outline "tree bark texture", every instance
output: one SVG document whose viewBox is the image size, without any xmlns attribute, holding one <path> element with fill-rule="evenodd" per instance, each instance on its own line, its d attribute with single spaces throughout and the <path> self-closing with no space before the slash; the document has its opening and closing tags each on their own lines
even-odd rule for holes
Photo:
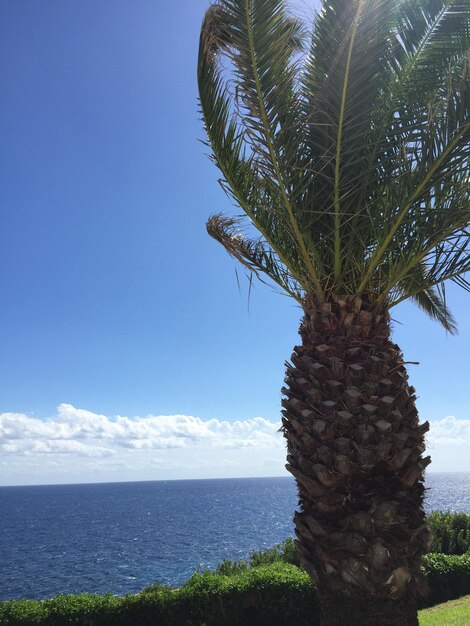
<svg viewBox="0 0 470 626">
<path fill-rule="evenodd" d="M 428 423 L 420 424 L 415 404 L 414 388 L 410 386 L 400 350 L 390 339 L 388 310 L 374 311 L 363 298 L 344 298 L 325 304 L 321 307 L 307 306 L 300 330 L 302 344 L 295 349 L 287 369 L 283 416 L 283 428 L 288 447 L 287 468 L 294 476 L 298 486 L 300 510 L 295 515 L 297 547 L 303 562 L 316 585 L 322 602 L 322 625 L 358 624 L 362 626 L 417 625 L 416 597 L 424 590 L 419 568 L 420 558 L 429 548 L 429 533 L 424 521 L 423 502 L 424 491 L 423 473 L 431 458 L 422 456 Z"/>
</svg>

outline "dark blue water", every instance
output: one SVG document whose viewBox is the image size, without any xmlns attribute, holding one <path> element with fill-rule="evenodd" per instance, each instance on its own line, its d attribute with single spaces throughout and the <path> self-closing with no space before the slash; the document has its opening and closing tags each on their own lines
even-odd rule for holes
<svg viewBox="0 0 470 626">
<path fill-rule="evenodd" d="M 177 586 L 190 576 L 198 566 L 213 567 L 224 558 L 237 559 L 246 557 L 252 549 L 272 546 L 293 534 L 292 518 L 297 499 L 294 482 L 289 478 L 260 478 L 252 479 L 205 480 L 0 488 L 0 599 L 49 597 L 61 593 L 88 592 L 122 594 L 136 592 L 155 581 Z M 470 513 L 470 474 L 435 474 L 428 477 L 427 509 L 452 509 Z"/>
</svg>

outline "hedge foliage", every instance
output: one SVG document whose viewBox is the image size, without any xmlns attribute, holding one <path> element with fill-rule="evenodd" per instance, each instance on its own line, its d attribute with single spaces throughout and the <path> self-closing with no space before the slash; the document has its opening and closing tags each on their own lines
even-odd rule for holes
<svg viewBox="0 0 470 626">
<path fill-rule="evenodd" d="M 241 624 L 248 626 L 314 626 L 319 623 L 319 606 L 316 593 L 306 573 L 293 564 L 278 562 L 268 565 L 252 566 L 238 573 L 229 575 L 212 572 L 195 573 L 178 591 L 159 586 L 148 588 L 139 594 L 120 597 L 91 595 L 87 594 L 62 596 L 47 600 L 19 600 L 0 603 L 0 626 L 136 626 L 218 626 L 222 625 L 233 626 Z M 430 554 L 425 557 L 423 567 L 429 584 L 430 592 L 422 607 L 429 606 L 470 593 L 470 554 L 456 555 Z"/>
<path fill-rule="evenodd" d="M 425 556 L 423 562 L 423 567 L 429 587 L 429 592 L 425 600 L 425 606 L 430 606 L 466 595 L 470 594 L 470 553 L 462 555 L 448 555 L 432 553 Z"/>
<path fill-rule="evenodd" d="M 63 626 L 67 625 L 94 626 L 208 626 L 232 625 L 265 626 L 315 625 L 319 612 L 316 593 L 306 573 L 293 565 L 282 563 L 266 566 L 258 566 L 232 576 L 227 576 L 211 572 L 195 573 L 183 587 L 177 590 L 158 588 L 148 589 L 140 594 L 121 598 L 83 594 L 78 596 L 61 596 L 43 601 L 23 600 L 0 603 L 0 625 L 5 626 Z"/>
<path fill-rule="evenodd" d="M 223 561 L 214 572 L 197 572 L 179 590 L 173 590 L 161 585 L 151 585 L 138 594 L 121 597 L 92 595 L 88 594 L 60 596 L 47 600 L 19 600 L 0 603 L 0 626 L 136 626 L 214 626 L 243 624 L 247 626 L 314 626 L 318 623 L 319 607 L 316 593 L 306 573 L 300 569 L 293 540 L 288 538 L 284 543 L 265 550 L 253 551 L 246 561 Z M 429 586 L 429 593 L 422 606 L 430 606 L 470 593 L 470 555 L 469 546 L 470 516 L 464 514 L 434 513 L 427 518 L 434 536 L 433 547 L 451 554 L 431 553 L 424 558 L 423 567 Z"/>
<path fill-rule="evenodd" d="M 286 563 L 301 567 L 300 561 L 295 546 L 294 538 L 288 538 L 282 543 L 267 549 L 255 550 L 251 551 L 248 560 L 232 561 L 228 559 L 224 559 L 216 568 L 216 573 L 227 575 L 233 575 L 261 565 L 269 565 L 278 562 Z"/>
<path fill-rule="evenodd" d="M 464 513 L 438 512 L 432 512 L 427 517 L 427 523 L 433 535 L 433 543 L 430 552 L 460 555 L 470 551 L 470 516 Z"/>
</svg>

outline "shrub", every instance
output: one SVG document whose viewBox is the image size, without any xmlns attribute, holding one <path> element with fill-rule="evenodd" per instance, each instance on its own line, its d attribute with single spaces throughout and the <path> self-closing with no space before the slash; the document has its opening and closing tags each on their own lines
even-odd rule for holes
<svg viewBox="0 0 470 626">
<path fill-rule="evenodd" d="M 289 626 L 293 624 L 300 626 L 315 626 L 318 615 L 318 605 L 315 591 L 306 573 L 291 564 L 277 563 L 272 565 L 253 567 L 234 576 L 221 575 L 211 572 L 196 573 L 178 590 L 158 587 L 137 595 L 120 598 L 84 594 L 76 596 L 59 596 L 53 599 L 41 601 L 23 600 L 0 603 L 0 626 L 64 626 L 70 624 L 81 626 L 182 626 L 235 626 L 241 624 L 248 626 Z"/>
<path fill-rule="evenodd" d="M 271 565 L 256 566 L 233 576 L 222 575 L 210 572 L 198 573 L 192 576 L 180 591 L 181 595 L 195 600 L 193 606 L 195 610 L 196 624 L 204 623 L 208 626 L 245 624 L 249 626 L 289 626 L 296 623 L 300 626 L 314 625 L 319 613 L 316 593 L 307 574 L 291 564 L 276 563 Z"/>
<path fill-rule="evenodd" d="M 139 594 L 124 597 L 102 596 L 84 594 L 76 596 L 62 596 L 42 601 L 27 600 L 11 601 L 0 603 L 0 626 L 136 626 L 220 626 L 235 626 L 241 624 L 248 626 L 318 626 L 319 607 L 316 592 L 306 573 L 292 564 L 279 562 L 269 565 L 253 566 L 232 576 L 208 572 L 197 572 L 177 591 L 158 585 Z M 423 567 L 431 591 L 422 606 L 429 606 L 470 593 L 470 554 L 460 556 L 454 555 L 430 554 L 425 557 Z"/>
<path fill-rule="evenodd" d="M 433 537 L 431 552 L 436 553 L 453 554 L 460 555 L 470 551 L 470 515 L 463 513 L 439 512 L 433 512 L 427 516 L 427 522 Z"/>
<path fill-rule="evenodd" d="M 226 559 L 219 563 L 215 571 L 219 574 L 229 576 L 240 573 L 247 570 L 252 567 L 256 567 L 262 565 L 267 565 L 279 562 L 286 563 L 301 567 L 299 558 L 296 551 L 294 539 L 290 537 L 282 543 L 267 549 L 254 550 L 250 552 L 248 560 L 234 561 Z"/>
<path fill-rule="evenodd" d="M 300 566 L 300 561 L 296 551 L 294 539 L 290 537 L 281 544 L 276 545 L 271 548 L 265 550 L 253 551 L 250 554 L 250 564 L 254 566 L 273 563 L 279 561 L 292 564 L 293 565 Z"/>
<path fill-rule="evenodd" d="M 434 554 L 432 553 L 425 556 L 423 560 L 423 568 L 429 587 L 429 592 L 425 600 L 425 606 L 430 606 L 465 595 L 470 594 L 470 553 L 462 555 L 454 555 Z"/>
</svg>

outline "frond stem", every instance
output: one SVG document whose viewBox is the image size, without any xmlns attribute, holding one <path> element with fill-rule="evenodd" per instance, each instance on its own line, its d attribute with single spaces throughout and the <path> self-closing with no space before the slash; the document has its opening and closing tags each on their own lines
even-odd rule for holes
<svg viewBox="0 0 470 626">
<path fill-rule="evenodd" d="M 427 246 L 415 257 L 405 267 L 398 275 L 397 277 L 394 277 L 393 282 L 389 282 L 385 287 L 380 297 L 385 297 L 391 291 L 393 287 L 406 277 L 408 273 L 422 261 L 440 242 L 444 240 L 454 232 L 456 228 L 449 228 L 441 233 L 438 240 L 434 240 Z"/>
<path fill-rule="evenodd" d="M 377 135 L 377 139 L 374 143 L 370 153 L 367 170 L 368 174 L 363 189 L 365 190 L 370 179 L 370 174 L 373 162 L 377 155 L 381 139 L 385 131 L 396 108 L 397 98 L 403 85 L 408 80 L 422 53 L 430 39 L 433 33 L 452 4 L 454 0 L 448 0 L 448 4 L 443 7 L 425 34 L 411 58 L 402 70 L 392 86 L 389 96 L 389 103 L 386 113 L 382 115 L 383 122 Z M 356 214 L 358 213 L 364 196 L 361 196 L 357 206 Z"/>
<path fill-rule="evenodd" d="M 301 284 L 301 278 L 299 274 L 292 264 L 288 262 L 283 254 L 273 242 L 272 239 L 255 216 L 251 210 L 249 204 L 238 190 L 235 182 L 230 175 L 223 161 L 217 148 L 217 142 L 214 141 L 211 130 L 210 125 L 206 124 L 206 128 L 210 143 L 216 157 L 218 165 L 224 177 L 230 186 L 240 206 L 245 212 L 254 225 L 259 230 L 273 250 L 277 255 L 282 263 L 288 268 L 294 278 Z M 201 102 L 201 106 L 204 118 L 207 120 L 209 117 L 205 108 L 203 99 Z M 200 55 L 205 53 L 200 51 Z M 202 83 L 200 87 L 202 90 Z"/>
<path fill-rule="evenodd" d="M 341 189 L 340 185 L 341 165 L 341 158 L 342 138 L 349 78 L 353 50 L 355 42 L 360 18 L 364 4 L 364 0 L 361 0 L 358 5 L 351 34 L 351 38 L 349 46 L 343 84 L 342 94 L 338 127 L 335 170 L 334 195 L 334 207 L 335 221 L 334 238 L 335 260 L 335 280 L 341 279 L 341 241 L 340 232 L 341 226 L 340 203 L 340 197 Z"/>
<path fill-rule="evenodd" d="M 416 200 L 421 194 L 438 169 L 458 143 L 462 135 L 466 132 L 467 128 L 470 128 L 470 124 L 462 127 L 453 139 L 435 162 L 419 185 L 406 203 L 404 207 L 399 213 L 392 227 L 385 238 L 383 242 L 372 256 L 370 263 L 363 280 L 358 289 L 358 293 L 362 293 L 366 286 L 369 279 L 376 268 L 378 266 L 403 220 L 406 216 Z"/>
<path fill-rule="evenodd" d="M 245 0 L 245 5 L 249 46 L 251 60 L 260 112 L 266 136 L 271 161 L 274 168 L 282 196 L 295 237 L 300 247 L 301 253 L 317 292 L 317 295 L 320 300 L 324 299 L 323 292 L 318 277 L 307 250 L 290 202 L 278 164 L 271 136 L 271 130 L 264 103 L 258 70 L 256 62 L 256 56 L 254 40 L 253 28 L 250 17 L 252 0 Z"/>
</svg>

